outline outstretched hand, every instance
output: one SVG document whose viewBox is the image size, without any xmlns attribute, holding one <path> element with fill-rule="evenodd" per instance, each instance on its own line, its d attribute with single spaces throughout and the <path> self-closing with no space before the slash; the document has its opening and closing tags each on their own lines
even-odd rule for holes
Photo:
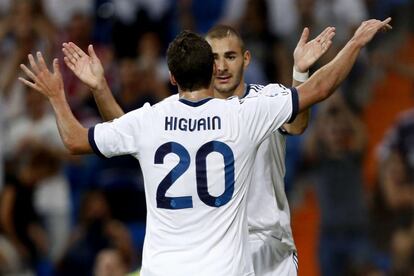
<svg viewBox="0 0 414 276">
<path fill-rule="evenodd" d="M 50 72 L 40 51 L 36 53 L 37 58 L 37 62 L 31 53 L 28 57 L 31 69 L 29 69 L 25 64 L 20 64 L 20 67 L 24 72 L 27 76 L 29 80 L 19 77 L 20 81 L 27 86 L 32 88 L 37 91 L 41 93 L 45 96 L 50 99 L 55 97 L 64 96 L 64 88 L 62 76 L 59 68 L 58 59 L 55 58 L 53 61 L 53 72 Z"/>
<path fill-rule="evenodd" d="M 382 21 L 374 19 L 368 20 L 363 22 L 355 32 L 354 36 L 353 36 L 352 40 L 359 44 L 362 47 L 366 45 L 367 43 L 371 41 L 378 31 L 387 31 L 392 29 L 391 25 L 389 24 L 391 20 L 391 17 L 388 17 L 388 18 Z"/>
<path fill-rule="evenodd" d="M 94 50 L 92 45 L 88 45 L 88 55 L 74 43 L 71 42 L 67 43 L 63 43 L 63 48 L 62 50 L 65 56 L 64 59 L 65 63 L 81 81 L 87 85 L 90 89 L 95 90 L 99 89 L 99 87 L 104 81 L 104 70 L 101 62 L 97 56 Z"/>
<path fill-rule="evenodd" d="M 304 28 L 300 39 L 294 51 L 294 59 L 295 69 L 300 72 L 305 72 L 329 49 L 332 44 L 332 39 L 335 35 L 335 27 L 328 27 L 315 38 L 307 43 L 309 36 L 309 28 Z"/>
</svg>

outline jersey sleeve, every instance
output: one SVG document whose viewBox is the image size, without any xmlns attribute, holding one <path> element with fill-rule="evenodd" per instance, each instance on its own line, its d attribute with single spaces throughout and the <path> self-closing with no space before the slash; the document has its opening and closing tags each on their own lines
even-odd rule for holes
<svg viewBox="0 0 414 276">
<path fill-rule="evenodd" d="M 145 104 L 142 108 L 132 111 L 117 119 L 111 122 L 107 122 L 95 125 L 88 130 L 88 136 L 89 142 L 94 152 L 99 156 L 108 158 L 110 157 L 122 155 L 133 155 L 139 153 L 139 145 L 142 138 L 144 137 L 145 125 L 150 119 L 150 112 L 151 108 L 149 104 Z"/>
<path fill-rule="evenodd" d="M 281 127 L 284 123 L 288 123 L 293 121 L 297 115 L 299 106 L 297 90 L 294 88 L 287 88 L 278 84 L 270 84 L 262 89 L 261 93 L 254 97 L 245 98 L 241 103 L 242 116 L 252 140 L 260 143 L 272 133 Z"/>
</svg>

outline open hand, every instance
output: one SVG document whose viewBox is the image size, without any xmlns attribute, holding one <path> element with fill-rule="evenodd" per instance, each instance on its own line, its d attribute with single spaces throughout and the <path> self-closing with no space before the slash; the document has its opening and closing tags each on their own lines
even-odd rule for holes
<svg viewBox="0 0 414 276">
<path fill-rule="evenodd" d="M 309 28 L 304 28 L 300 39 L 294 51 L 294 64 L 296 70 L 300 72 L 305 72 L 329 49 L 332 44 L 332 39 L 335 35 L 335 27 L 327 27 L 324 31 L 311 41 L 307 42 L 309 35 Z"/>
<path fill-rule="evenodd" d="M 391 22 L 391 17 L 388 17 L 388 18 L 382 21 L 374 19 L 368 20 L 363 22 L 355 32 L 354 36 L 353 36 L 352 40 L 356 42 L 362 47 L 366 45 L 367 43 L 371 41 L 378 31 L 387 31 L 393 28 L 389 24 L 390 20 Z"/>
<path fill-rule="evenodd" d="M 97 56 L 94 50 L 92 45 L 88 45 L 88 55 L 74 43 L 71 42 L 67 43 L 63 43 L 63 48 L 62 50 L 65 56 L 64 59 L 65 63 L 81 81 L 87 85 L 90 89 L 95 90 L 99 89 L 99 86 L 104 83 L 104 70 L 101 62 Z"/>
<path fill-rule="evenodd" d="M 58 59 L 55 58 L 53 61 L 53 72 L 49 71 L 46 65 L 45 61 L 41 52 L 37 52 L 37 62 L 31 53 L 28 57 L 31 69 L 29 69 L 25 64 L 20 64 L 20 67 L 31 81 L 21 77 L 18 78 L 22 83 L 31 88 L 41 93 L 48 98 L 58 97 L 64 95 L 64 88 L 62 76 L 59 68 Z"/>
</svg>

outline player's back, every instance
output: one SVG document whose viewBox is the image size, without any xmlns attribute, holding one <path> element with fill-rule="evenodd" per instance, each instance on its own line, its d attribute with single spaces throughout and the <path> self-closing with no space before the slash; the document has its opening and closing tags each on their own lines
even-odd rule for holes
<svg viewBox="0 0 414 276">
<path fill-rule="evenodd" d="M 127 114 L 104 127 L 99 126 L 95 131 L 99 137 L 119 137 L 103 143 L 97 140 L 98 148 L 107 156 L 111 156 L 111 152 L 132 154 L 139 159 L 143 171 L 147 204 L 147 227 L 144 248 L 141 276 L 162 275 L 253 275 L 250 256 L 247 245 L 246 197 L 247 185 L 250 180 L 257 145 L 291 116 L 293 108 L 290 92 L 280 93 L 277 105 L 275 98 L 250 100 L 242 103 L 236 98 L 229 100 L 207 99 L 195 103 L 184 100 L 159 103 L 153 106 L 147 105 L 140 109 Z M 102 146 L 108 144 L 115 149 L 108 150 Z"/>
<path fill-rule="evenodd" d="M 245 212 L 245 195 L 247 187 L 245 179 L 249 177 L 243 167 L 251 166 L 253 150 L 248 137 L 238 125 L 238 112 L 228 108 L 223 100 L 212 99 L 207 102 L 194 103 L 181 101 L 154 106 L 153 127 L 162 126 L 161 132 L 153 128 L 152 139 L 147 139 L 140 161 L 143 168 L 148 210 L 147 223 L 147 233 L 144 248 L 144 265 L 142 270 L 143 276 L 154 275 L 252 275 L 252 270 L 250 256 L 247 250 L 247 229 L 244 222 Z M 168 270 L 157 270 L 162 265 Z M 234 106 L 239 106 L 235 98 Z M 178 264 L 182 265 L 177 269 Z"/>
</svg>

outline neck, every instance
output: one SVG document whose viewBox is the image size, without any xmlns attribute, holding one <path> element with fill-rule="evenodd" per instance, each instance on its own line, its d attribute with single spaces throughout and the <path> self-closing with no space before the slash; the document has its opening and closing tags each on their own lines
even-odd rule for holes
<svg viewBox="0 0 414 276">
<path fill-rule="evenodd" d="M 214 90 L 214 97 L 224 99 L 226 99 L 233 96 L 236 96 L 240 98 L 244 97 L 246 86 L 244 82 L 242 82 L 232 91 L 224 92 L 220 92 L 216 90 Z"/>
<path fill-rule="evenodd" d="M 211 87 L 209 88 L 196 90 L 194 91 L 185 91 L 179 90 L 179 97 L 182 98 L 192 101 L 195 101 L 202 100 L 202 99 L 214 97 L 214 93 L 212 88 Z"/>
</svg>

